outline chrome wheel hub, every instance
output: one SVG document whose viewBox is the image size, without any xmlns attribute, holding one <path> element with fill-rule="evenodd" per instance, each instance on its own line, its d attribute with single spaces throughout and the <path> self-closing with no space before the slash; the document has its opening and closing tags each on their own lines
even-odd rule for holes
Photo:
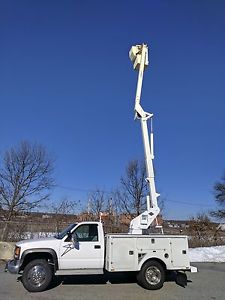
<svg viewBox="0 0 225 300">
<path fill-rule="evenodd" d="M 161 279 L 161 274 L 160 270 L 156 267 L 155 266 L 151 266 L 147 268 L 145 275 L 147 282 L 152 285 L 155 285 L 159 283 Z"/>
<path fill-rule="evenodd" d="M 45 268 L 40 265 L 38 265 L 31 268 L 28 273 L 28 279 L 31 284 L 37 287 L 41 286 L 45 280 L 46 278 L 46 273 Z"/>
</svg>

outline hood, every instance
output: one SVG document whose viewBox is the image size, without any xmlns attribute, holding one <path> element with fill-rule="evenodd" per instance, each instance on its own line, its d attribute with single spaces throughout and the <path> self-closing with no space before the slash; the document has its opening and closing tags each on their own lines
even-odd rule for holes
<svg viewBox="0 0 225 300">
<path fill-rule="evenodd" d="M 19 246 L 25 243 L 28 243 L 41 242 L 45 241 L 46 242 L 55 240 L 54 241 L 57 239 L 54 237 L 46 237 L 44 238 L 37 238 L 22 240 L 16 243 L 17 246 Z"/>
<path fill-rule="evenodd" d="M 24 249 L 25 250 L 24 248 L 28 249 L 31 248 L 56 248 L 60 243 L 62 241 L 53 237 L 47 237 L 45 238 L 40 238 L 24 240 L 21 241 L 16 243 L 16 245 Z"/>
</svg>

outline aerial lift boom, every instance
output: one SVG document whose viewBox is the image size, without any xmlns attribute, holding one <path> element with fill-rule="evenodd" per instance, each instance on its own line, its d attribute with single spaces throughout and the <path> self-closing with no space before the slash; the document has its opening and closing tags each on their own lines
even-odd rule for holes
<svg viewBox="0 0 225 300">
<path fill-rule="evenodd" d="M 156 193 L 154 174 L 153 161 L 154 157 L 153 142 L 153 133 L 152 122 L 153 114 L 144 111 L 140 103 L 143 79 L 144 69 L 149 65 L 148 56 L 148 46 L 145 44 L 140 45 L 132 46 L 129 53 L 129 56 L 133 64 L 134 69 L 138 71 L 138 77 L 136 93 L 135 102 L 135 119 L 139 119 L 141 123 L 143 142 L 144 146 L 145 158 L 146 170 L 147 176 L 146 180 L 148 183 L 149 189 L 149 193 L 147 196 L 147 210 L 132 220 L 130 224 L 129 233 L 132 234 L 142 234 L 144 230 L 148 229 L 149 227 L 156 218 L 160 211 L 159 206 L 158 208 L 157 198 L 160 194 Z M 149 138 L 148 127 L 147 122 L 149 120 L 151 121 L 151 125 L 150 140 Z"/>
</svg>

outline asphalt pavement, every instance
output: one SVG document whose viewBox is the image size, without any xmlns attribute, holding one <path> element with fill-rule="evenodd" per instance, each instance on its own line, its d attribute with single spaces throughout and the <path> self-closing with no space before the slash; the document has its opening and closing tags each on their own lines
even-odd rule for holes
<svg viewBox="0 0 225 300">
<path fill-rule="evenodd" d="M 199 273 L 187 273 L 188 277 L 188 282 L 185 288 L 176 284 L 175 279 L 175 274 L 170 273 L 162 289 L 155 291 L 149 291 L 142 288 L 136 283 L 135 276 L 124 274 L 116 274 L 109 276 L 72 276 L 65 278 L 61 277 L 53 283 L 49 290 L 39 293 L 30 293 L 24 289 L 21 282 L 17 281 L 18 275 L 14 275 L 4 272 L 4 264 L 0 265 L 0 300 L 31 299 L 45 300 L 56 299 L 73 299 L 90 300 L 107 298 L 107 300 L 125 299 L 134 300 L 150 299 L 159 300 L 164 300 L 189 299 L 193 300 L 198 299 L 225 300 L 225 263 L 194 263 L 191 265 L 198 267 Z"/>
</svg>

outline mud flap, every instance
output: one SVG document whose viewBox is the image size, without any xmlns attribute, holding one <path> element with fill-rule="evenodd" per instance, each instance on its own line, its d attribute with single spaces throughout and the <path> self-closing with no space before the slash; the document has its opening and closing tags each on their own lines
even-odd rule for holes
<svg viewBox="0 0 225 300">
<path fill-rule="evenodd" d="M 187 285 L 187 277 L 185 273 L 177 271 L 176 282 L 177 284 L 183 287 L 186 287 Z"/>
</svg>

